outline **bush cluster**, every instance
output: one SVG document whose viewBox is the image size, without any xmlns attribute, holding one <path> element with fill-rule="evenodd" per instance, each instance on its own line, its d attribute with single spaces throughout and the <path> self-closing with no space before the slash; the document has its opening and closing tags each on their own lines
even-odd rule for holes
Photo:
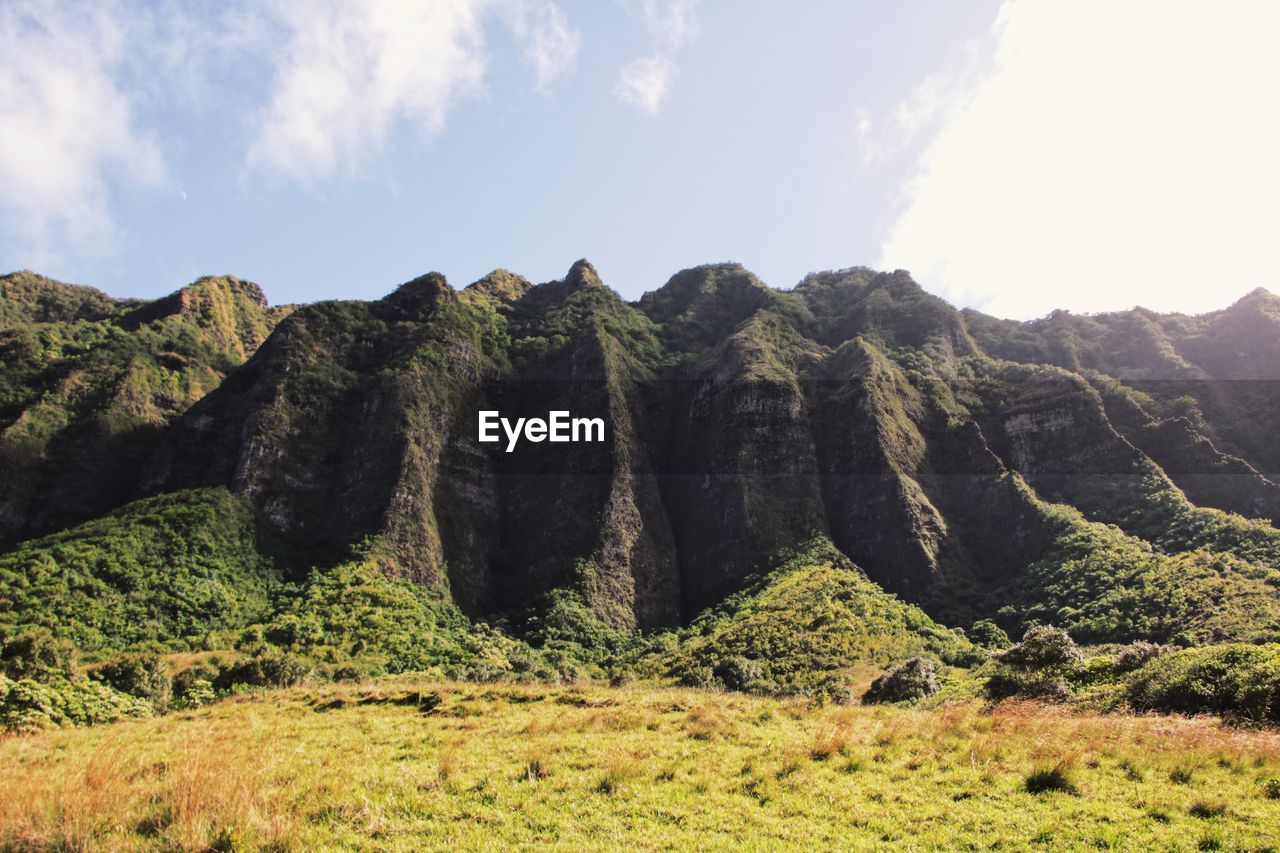
<svg viewBox="0 0 1280 853">
<path fill-rule="evenodd" d="M 1010 647 L 1012 643 L 1007 633 L 993 621 L 984 619 L 976 622 L 972 625 L 968 634 L 968 639 L 976 645 L 985 649 L 1002 650 Z"/>
<path fill-rule="evenodd" d="M 1140 668 L 1148 662 L 1161 654 L 1164 650 L 1162 646 L 1152 643 L 1140 641 L 1124 647 L 1116 654 L 1113 664 L 1114 671 L 1120 673 L 1130 672 Z"/>
<path fill-rule="evenodd" d="M 1221 646 L 1178 650 L 1153 659 L 1134 674 L 1127 690 L 1128 701 L 1136 709 L 1190 714 L 1211 713 L 1242 721 L 1280 723 L 1280 644 L 1259 645 L 1232 644 Z"/>
<path fill-rule="evenodd" d="M 42 680 L 51 676 L 60 675 L 68 679 L 74 676 L 76 657 L 74 646 L 67 639 L 55 637 L 46 627 L 34 627 L 21 632 L 0 644 L 0 673 L 12 679 L 29 679 Z"/>
<path fill-rule="evenodd" d="M 0 675 L 0 730 L 24 732 L 65 725 L 88 725 L 114 721 L 130 716 L 144 716 L 152 712 L 151 706 L 146 702 L 89 679 L 69 679 L 60 674 L 53 674 L 43 681 L 27 678 L 16 680 Z"/>
<path fill-rule="evenodd" d="M 915 702 L 936 694 L 940 688 L 938 677 L 938 665 L 933 659 L 922 657 L 915 657 L 891 668 L 875 679 L 862 697 L 863 704 L 871 704 L 901 702 Z"/>
<path fill-rule="evenodd" d="M 119 691 L 148 701 L 156 711 L 163 712 L 168 709 L 173 691 L 172 678 L 163 660 L 156 653 L 135 653 L 122 656 L 91 671 L 91 677 Z"/>
<path fill-rule="evenodd" d="M 1046 624 L 1030 628 L 1019 643 L 994 657 L 995 670 L 986 681 L 985 688 L 986 695 L 993 700 L 1015 697 L 1033 698 L 1061 701 L 1070 696 L 1069 682 L 1082 667 L 1083 656 L 1076 644 L 1066 631 Z"/>
</svg>

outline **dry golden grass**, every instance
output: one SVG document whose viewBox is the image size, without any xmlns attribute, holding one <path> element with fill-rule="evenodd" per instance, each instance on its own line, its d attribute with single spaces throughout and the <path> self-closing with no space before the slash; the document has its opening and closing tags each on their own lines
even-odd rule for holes
<svg viewBox="0 0 1280 853">
<path fill-rule="evenodd" d="M 450 846 L 657 847 L 837 846 L 842 848 L 991 846 L 1115 846 L 1133 849 L 1213 847 L 1254 849 L 1276 844 L 1280 802 L 1267 796 L 1267 781 L 1280 775 L 1280 734 L 1222 727 L 1212 720 L 1082 715 L 1029 703 L 1006 703 L 988 712 L 976 703 L 958 702 L 932 710 L 848 707 L 809 708 L 805 703 L 673 689 L 550 688 L 423 683 L 403 678 L 370 685 L 320 687 L 247 695 L 196 711 L 100 727 L 0 738 L 0 846 L 16 849 L 415 849 Z M 1029 775 L 1059 768 L 1075 789 L 1028 792 Z"/>
</svg>

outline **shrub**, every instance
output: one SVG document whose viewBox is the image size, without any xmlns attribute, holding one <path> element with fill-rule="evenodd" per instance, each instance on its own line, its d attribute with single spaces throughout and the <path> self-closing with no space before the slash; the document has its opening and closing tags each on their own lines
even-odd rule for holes
<svg viewBox="0 0 1280 853">
<path fill-rule="evenodd" d="M 973 624 L 968 634 L 968 638 L 977 645 L 987 649 L 1002 650 L 1010 647 L 1012 643 L 1007 633 L 994 622 L 990 620 L 979 620 Z"/>
<path fill-rule="evenodd" d="M 1116 663 L 1114 659 L 1105 655 L 1088 658 L 1073 674 L 1073 682 L 1077 684 L 1093 684 L 1110 681 L 1116 675 Z"/>
<path fill-rule="evenodd" d="M 152 710 L 146 703 L 136 698 L 114 690 L 108 686 L 88 679 L 69 680 L 59 675 L 51 675 L 46 681 L 40 682 L 31 679 L 13 680 L 0 675 L 0 730 L 28 732 L 61 725 L 88 725 L 118 720 L 127 716 L 145 716 Z"/>
<path fill-rule="evenodd" d="M 199 663 L 178 672 L 171 678 L 171 686 L 172 698 L 176 704 L 185 705 L 188 697 L 198 684 L 203 683 L 209 685 L 212 691 L 212 686 L 218 679 L 221 671 L 213 658 L 208 661 Z"/>
<path fill-rule="evenodd" d="M 1049 669 L 1070 669 L 1080 664 L 1083 657 L 1075 642 L 1066 631 L 1049 625 L 1040 625 L 1030 628 L 1024 635 L 1022 641 L 1001 654 L 999 659 L 1002 664 L 1026 671 L 1041 671 Z"/>
<path fill-rule="evenodd" d="M 893 667 L 874 680 L 862 698 L 863 704 L 870 704 L 907 701 L 915 702 L 937 693 L 940 688 L 937 678 L 938 672 L 937 663 L 930 658 L 916 657 Z"/>
<path fill-rule="evenodd" d="M 840 679 L 832 674 L 822 678 L 804 692 L 812 697 L 815 703 L 820 705 L 829 704 L 851 704 L 853 700 L 852 690 Z"/>
<path fill-rule="evenodd" d="M 711 667 L 703 666 L 691 666 L 679 672 L 679 681 L 682 686 L 711 690 L 723 689 L 724 685 L 716 676 Z"/>
<path fill-rule="evenodd" d="M 1011 605 L 1003 605 L 995 614 L 995 621 L 997 625 L 1007 632 L 1014 632 L 1021 622 L 1022 617 L 1018 609 Z"/>
<path fill-rule="evenodd" d="M 275 645 L 284 647 L 299 646 L 310 646 L 320 643 L 324 637 L 324 628 L 316 617 L 301 618 L 291 612 L 278 617 L 262 632 L 265 640 Z"/>
<path fill-rule="evenodd" d="M 1150 660 L 1158 656 L 1163 652 L 1163 648 L 1157 644 L 1141 641 L 1130 644 L 1119 651 L 1114 660 L 1114 670 L 1120 673 L 1133 671 L 1144 665 Z"/>
<path fill-rule="evenodd" d="M 93 670 L 91 677 L 110 686 L 115 689 L 150 702 L 159 713 L 167 710 L 171 698 L 172 684 L 167 668 L 161 658 L 153 653 L 135 653 L 122 656 Z"/>
<path fill-rule="evenodd" d="M 1257 646 L 1235 644 L 1173 651 L 1151 661 L 1135 673 L 1127 689 L 1127 698 L 1135 709 L 1193 714 L 1212 713 L 1226 717 L 1261 722 L 1280 722 L 1280 644 Z"/>
<path fill-rule="evenodd" d="M 774 692 L 775 687 L 769 677 L 767 667 L 760 662 L 741 656 L 730 656 L 719 661 L 713 668 L 713 674 L 727 689 L 747 693 L 768 694 Z"/>
<path fill-rule="evenodd" d="M 334 682 L 345 682 L 358 681 L 376 674 L 371 669 L 354 664 L 344 664 L 334 668 L 331 672 L 331 677 Z"/>
<path fill-rule="evenodd" d="M 171 707 L 182 708 L 192 708 L 201 707 L 215 701 L 216 695 L 212 683 L 204 679 L 195 679 L 190 682 L 183 694 L 172 703 Z"/>
<path fill-rule="evenodd" d="M 261 687 L 281 687 L 297 685 L 313 672 L 311 665 L 304 659 L 295 654 L 275 652 L 266 652 L 238 662 L 219 674 L 216 688 L 226 690 L 238 685 Z"/>
<path fill-rule="evenodd" d="M 635 675 L 633 671 L 623 666 L 615 666 L 609 668 L 607 671 L 609 683 L 611 687 L 622 687 L 629 684 L 635 680 Z"/>
<path fill-rule="evenodd" d="M 1063 702 L 1070 698 L 1070 686 L 1064 679 L 1042 674 L 998 671 L 989 677 L 984 686 L 984 692 L 988 699 L 995 701 L 1013 697 L 1032 698 L 1050 702 Z"/>
<path fill-rule="evenodd" d="M 25 630 L 5 641 L 0 649 L 0 673 L 14 680 L 26 679 L 45 680 L 52 676 L 60 676 L 70 680 L 75 674 L 75 651 L 73 645 L 67 640 L 55 637 L 47 628 L 38 627 Z"/>
<path fill-rule="evenodd" d="M 997 668 L 984 684 L 987 697 L 994 700 L 1017 696 L 1055 701 L 1062 701 L 1069 697 L 1070 691 L 1067 680 L 1080 669 L 1083 658 L 1079 649 L 1066 631 L 1044 624 L 1028 629 L 1021 642 L 995 657 Z"/>
</svg>

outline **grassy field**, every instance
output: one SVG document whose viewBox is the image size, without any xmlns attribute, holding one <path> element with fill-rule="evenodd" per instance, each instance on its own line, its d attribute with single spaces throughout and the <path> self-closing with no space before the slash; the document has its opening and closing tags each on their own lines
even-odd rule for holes
<svg viewBox="0 0 1280 853">
<path fill-rule="evenodd" d="M 925 711 L 892 707 L 810 706 L 804 702 L 677 689 L 458 684 L 400 679 L 244 694 L 202 709 L 149 719 L 0 739 L 0 844 L 9 849 L 285 849 L 346 848 L 409 849 L 489 846 L 762 848 L 783 846 L 992 848 L 1265 849 L 1280 843 L 1280 732 L 1232 729 L 1207 719 L 1075 715 L 1046 706 L 1007 703 L 990 710 L 968 699 Z"/>
</svg>

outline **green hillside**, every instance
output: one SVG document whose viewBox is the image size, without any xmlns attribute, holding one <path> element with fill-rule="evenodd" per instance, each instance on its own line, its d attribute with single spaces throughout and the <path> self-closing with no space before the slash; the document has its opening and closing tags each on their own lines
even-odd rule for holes
<svg viewBox="0 0 1280 853">
<path fill-rule="evenodd" d="M 176 649 L 203 648 L 209 634 L 228 634 L 266 617 L 281 586 L 282 574 L 250 503 L 219 488 L 165 495 L 131 504 L 119 511 L 63 532 L 26 542 L 0 558 L 0 636 L 10 636 L 39 625 L 72 641 L 84 653 L 99 654 L 147 642 Z"/>
</svg>

